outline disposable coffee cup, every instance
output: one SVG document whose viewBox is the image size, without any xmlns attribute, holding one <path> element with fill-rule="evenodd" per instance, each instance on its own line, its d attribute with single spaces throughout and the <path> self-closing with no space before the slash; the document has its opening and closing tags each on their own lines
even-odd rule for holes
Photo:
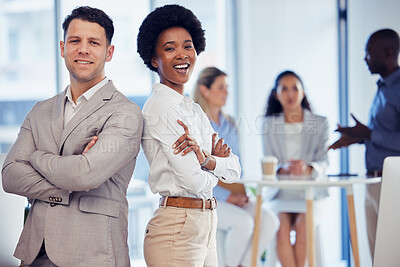
<svg viewBox="0 0 400 267">
<path fill-rule="evenodd" d="M 266 180 L 274 180 L 276 179 L 276 175 L 278 159 L 276 157 L 272 156 L 264 156 L 261 161 L 262 165 L 263 179 Z"/>
</svg>

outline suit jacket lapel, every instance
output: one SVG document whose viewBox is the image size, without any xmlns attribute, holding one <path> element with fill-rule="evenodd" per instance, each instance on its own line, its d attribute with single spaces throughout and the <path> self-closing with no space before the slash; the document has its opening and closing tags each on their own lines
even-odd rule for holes
<svg viewBox="0 0 400 267">
<path fill-rule="evenodd" d="M 316 130 L 315 129 L 315 127 L 311 127 L 317 122 L 314 121 L 313 123 L 312 119 L 312 115 L 308 110 L 304 109 L 303 127 L 302 132 L 302 142 L 301 155 L 302 159 L 305 159 L 308 154 L 309 149 L 312 141 L 311 139 L 317 137 L 311 133 Z"/>
<path fill-rule="evenodd" d="M 284 115 L 282 112 L 280 115 L 276 117 L 275 125 L 272 127 L 275 127 L 275 131 L 274 129 L 275 134 L 277 149 L 276 151 L 279 151 L 280 155 L 278 156 L 280 159 L 284 159 L 284 161 L 288 160 L 287 158 L 285 136 L 286 138 L 285 129 L 285 120 Z"/>
<path fill-rule="evenodd" d="M 59 149 L 59 153 L 61 153 L 63 145 L 65 141 L 74 129 L 84 120 L 93 113 L 104 105 L 107 101 L 111 99 L 116 89 L 111 81 L 110 81 L 100 89 L 91 97 L 87 103 L 82 106 L 75 116 L 69 121 L 62 133 Z"/>
<path fill-rule="evenodd" d="M 64 126 L 64 108 L 66 96 L 65 97 L 66 92 L 66 88 L 63 92 L 57 95 L 58 98 L 53 103 L 51 115 L 51 126 L 54 138 L 58 147 L 58 150 L 60 150 L 60 142 L 62 133 Z"/>
</svg>

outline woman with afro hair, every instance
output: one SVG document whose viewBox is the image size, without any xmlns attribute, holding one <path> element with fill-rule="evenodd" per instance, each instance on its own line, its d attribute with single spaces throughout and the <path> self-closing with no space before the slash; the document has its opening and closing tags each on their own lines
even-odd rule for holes
<svg viewBox="0 0 400 267">
<path fill-rule="evenodd" d="M 147 265 L 160 267 L 167 266 L 217 266 L 216 237 L 217 216 L 215 211 L 216 202 L 212 192 L 219 179 L 229 183 L 237 181 L 240 177 L 241 169 L 238 157 L 232 153 L 222 139 L 218 139 L 207 117 L 200 106 L 184 95 L 184 86 L 191 76 L 197 57 L 205 48 L 204 31 L 199 20 L 190 10 L 178 5 L 166 5 L 156 9 L 147 16 L 140 27 L 137 42 L 138 52 L 148 68 L 158 74 L 161 83 L 153 85 L 153 92 L 143 107 L 144 123 L 142 146 L 150 167 L 148 180 L 151 192 L 161 194 L 160 206 L 155 212 L 153 218 L 148 222 L 144 243 L 144 254 Z"/>
</svg>

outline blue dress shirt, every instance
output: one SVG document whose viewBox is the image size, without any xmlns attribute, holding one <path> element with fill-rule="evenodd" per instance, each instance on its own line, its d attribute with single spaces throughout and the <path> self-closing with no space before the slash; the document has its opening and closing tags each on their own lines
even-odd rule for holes
<svg viewBox="0 0 400 267">
<path fill-rule="evenodd" d="M 239 151 L 239 147 L 237 130 L 235 126 L 232 121 L 228 119 L 220 112 L 219 118 L 220 124 L 215 123 L 211 119 L 210 122 L 215 132 L 218 132 L 218 137 L 223 138 L 225 143 L 230 147 L 232 152 L 240 158 Z M 226 201 L 230 194 L 230 191 L 217 185 L 214 187 L 213 192 L 214 196 L 216 197 L 218 201 Z"/>
<path fill-rule="evenodd" d="M 371 140 L 365 140 L 366 150 L 366 167 L 368 172 L 380 171 L 382 170 L 384 158 L 388 156 L 400 156 L 400 68 L 387 77 L 378 81 L 378 89 L 371 107 L 368 126 L 372 131 Z"/>
</svg>

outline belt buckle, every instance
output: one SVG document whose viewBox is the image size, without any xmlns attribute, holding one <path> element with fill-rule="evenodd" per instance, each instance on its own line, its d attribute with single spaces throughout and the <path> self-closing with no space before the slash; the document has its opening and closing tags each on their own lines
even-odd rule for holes
<svg viewBox="0 0 400 267">
<path fill-rule="evenodd" d="M 210 210 L 213 210 L 217 208 L 217 201 L 215 197 L 214 196 L 211 200 L 210 198 L 211 203 L 211 207 Z"/>
</svg>

